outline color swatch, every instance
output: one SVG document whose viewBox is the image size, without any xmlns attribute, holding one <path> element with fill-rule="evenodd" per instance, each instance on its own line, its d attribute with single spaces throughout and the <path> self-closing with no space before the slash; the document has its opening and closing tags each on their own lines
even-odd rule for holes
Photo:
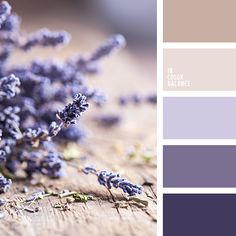
<svg viewBox="0 0 236 236">
<path fill-rule="evenodd" d="M 236 91 L 236 72 L 235 68 L 236 62 L 236 49 L 164 49 L 164 90 L 175 91 Z"/>
<path fill-rule="evenodd" d="M 236 2 L 232 0 L 217 0 L 219 1 L 211 0 L 173 0 L 163 0 L 164 12 L 163 11 L 164 18 L 164 33 L 163 31 L 164 38 L 164 42 L 236 42 L 236 30 L 234 30 L 235 26 L 236 16 L 235 12 L 236 6 Z"/>
<path fill-rule="evenodd" d="M 164 200 L 163 204 L 164 210 L 164 223 L 163 228 L 164 232 L 164 236 L 232 236 L 236 235 L 235 219 L 236 217 L 236 194 L 164 194 Z"/>
<path fill-rule="evenodd" d="M 236 165 L 236 146 L 232 146 L 224 145 L 220 146 L 212 145 L 208 146 L 204 145 L 167 145 L 163 147 L 163 153 L 164 157 L 163 161 L 164 169 L 164 187 L 236 187 L 236 173 L 235 169 Z"/>
<path fill-rule="evenodd" d="M 165 97 L 163 101 L 163 135 L 165 139 L 236 139 L 236 97 Z"/>
</svg>

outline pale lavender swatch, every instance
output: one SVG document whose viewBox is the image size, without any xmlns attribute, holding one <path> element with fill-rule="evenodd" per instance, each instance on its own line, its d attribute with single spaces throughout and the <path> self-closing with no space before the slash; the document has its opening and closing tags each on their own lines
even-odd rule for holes
<svg viewBox="0 0 236 236">
<path fill-rule="evenodd" d="M 236 139 L 236 97 L 165 97 L 163 103 L 163 121 L 164 125 L 163 130 L 163 135 L 164 139 Z"/>
</svg>

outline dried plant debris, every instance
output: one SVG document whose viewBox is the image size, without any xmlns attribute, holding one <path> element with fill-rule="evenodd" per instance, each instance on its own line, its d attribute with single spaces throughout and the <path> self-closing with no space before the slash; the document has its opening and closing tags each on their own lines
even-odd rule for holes
<svg viewBox="0 0 236 236">
<path fill-rule="evenodd" d="M 35 213 L 41 211 L 41 207 L 39 207 L 37 201 L 43 200 L 44 199 L 48 197 L 54 197 L 56 198 L 61 201 L 51 206 L 54 208 L 59 208 L 62 210 L 70 210 L 70 204 L 78 202 L 84 203 L 91 200 L 96 200 L 96 198 L 90 195 L 84 194 L 74 191 L 64 190 L 56 192 L 49 189 L 40 189 L 35 191 L 29 195 L 16 194 L 13 198 L 0 199 L 0 206 L 2 211 L 4 210 L 8 211 L 9 214 L 16 214 L 16 216 L 19 212 L 24 211 L 31 213 Z M 65 200 L 65 202 L 60 202 L 62 201 L 61 200 Z"/>
<path fill-rule="evenodd" d="M 1 47 L 0 56 L 0 154 L 1 170 L 2 174 L 9 173 L 7 176 L 16 176 L 18 172 L 23 171 L 28 178 L 32 178 L 34 174 L 40 173 L 51 178 L 58 178 L 64 175 L 64 171 L 65 161 L 62 154 L 57 152 L 59 144 L 76 143 L 85 137 L 85 132 L 81 125 L 75 125 L 79 117 L 89 108 L 89 103 L 93 102 L 100 107 L 106 100 L 106 95 L 98 89 L 89 87 L 85 77 L 89 74 L 95 74 L 99 72 L 100 68 L 100 61 L 109 55 L 125 46 L 126 42 L 122 35 L 115 35 L 111 37 L 103 43 L 88 56 L 79 55 L 68 58 L 64 61 L 46 60 L 35 59 L 26 64 L 20 65 L 12 64 L 11 57 L 14 50 L 20 50 L 23 54 L 36 47 L 42 47 L 42 48 L 63 46 L 69 43 L 70 39 L 70 35 L 64 31 L 51 31 L 46 28 L 41 29 L 29 35 L 22 33 L 20 28 L 21 20 L 17 14 L 12 12 L 11 6 L 5 1 L 0 2 L 0 43 Z M 11 179 L 0 176 L 0 193 L 6 192 L 9 188 L 11 184 Z"/>
<path fill-rule="evenodd" d="M 144 209 L 148 207 L 148 201 L 135 197 L 131 197 L 125 201 L 117 201 L 114 203 L 114 207 L 117 208 L 124 208 L 128 209 L 130 205 L 131 206 L 136 206 L 136 207 Z"/>
<path fill-rule="evenodd" d="M 129 146 L 126 151 L 126 155 L 130 160 L 137 159 L 143 160 L 144 162 L 149 163 L 154 160 L 156 159 L 156 154 L 152 149 L 148 148 L 144 148 L 139 145 L 135 144 L 136 145 Z"/>
</svg>

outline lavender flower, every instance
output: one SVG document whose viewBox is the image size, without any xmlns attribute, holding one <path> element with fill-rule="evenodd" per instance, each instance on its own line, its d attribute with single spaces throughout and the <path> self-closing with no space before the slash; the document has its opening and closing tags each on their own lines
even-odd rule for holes
<svg viewBox="0 0 236 236">
<path fill-rule="evenodd" d="M 19 126 L 20 118 L 18 114 L 20 112 L 20 108 L 16 106 L 15 107 L 9 106 L 2 110 L 1 112 L 0 110 L 0 127 L 4 133 L 10 134 L 12 137 L 17 138 L 19 134 L 20 136 L 19 130 Z"/>
<path fill-rule="evenodd" d="M 11 12 L 11 7 L 8 2 L 4 1 L 3 0 L 0 4 L 0 25 L 5 21 L 7 17 Z"/>
<path fill-rule="evenodd" d="M 29 154 L 28 153 L 24 153 L 23 152 L 23 156 L 20 158 L 24 160 L 25 158 L 26 163 L 26 167 L 25 171 L 27 174 L 29 178 L 31 178 L 33 174 L 39 172 L 40 170 L 40 162 L 42 157 L 42 153 L 40 152 L 33 152 Z M 24 155 L 25 154 L 25 157 Z"/>
<path fill-rule="evenodd" d="M 7 99 L 9 99 L 13 97 L 18 93 L 19 93 L 20 80 L 15 75 L 11 74 L 10 76 L 4 77 L 0 79 L 0 100 Z"/>
<path fill-rule="evenodd" d="M 138 93 L 134 93 L 132 94 L 124 96 L 125 95 L 123 95 L 118 98 L 118 104 L 122 106 L 125 105 L 129 104 L 127 103 L 132 103 L 136 105 L 145 102 L 156 105 L 155 104 L 157 103 L 157 94 L 155 93 L 149 93 L 148 95 L 144 96 L 142 96 Z"/>
<path fill-rule="evenodd" d="M 150 94 L 146 97 L 146 101 L 152 104 L 157 104 L 157 94 L 155 93 L 151 94 Z"/>
<path fill-rule="evenodd" d="M 49 135 L 47 130 L 46 130 L 39 128 L 35 129 L 29 128 L 23 133 L 23 137 L 24 141 L 28 143 L 33 146 L 36 144 L 37 144 L 37 146 L 40 141 L 44 141 L 48 140 Z"/>
<path fill-rule="evenodd" d="M 90 99 L 95 102 L 96 105 L 100 107 L 101 106 L 106 102 L 107 98 L 105 94 L 101 91 L 96 89 L 89 89 L 88 87 L 84 87 L 80 89 L 80 92 L 85 95 L 87 99 L 90 100 Z"/>
<path fill-rule="evenodd" d="M 84 74 L 96 74 L 100 72 L 100 68 L 97 62 L 96 61 L 92 61 L 88 60 L 84 57 L 82 56 L 78 56 L 80 57 L 72 58 L 74 59 L 70 60 L 70 64 L 71 64 L 79 71 Z"/>
<path fill-rule="evenodd" d="M 62 157 L 56 153 L 52 152 L 48 152 L 50 153 L 41 161 L 40 165 L 40 169 L 41 173 L 42 173 L 52 178 L 58 178 L 64 175 L 62 168 L 64 164 L 63 160 L 62 162 Z"/>
<path fill-rule="evenodd" d="M 62 44 L 66 44 L 69 42 L 70 38 L 69 34 L 68 33 L 64 31 L 58 32 L 53 32 L 46 28 L 44 28 L 32 34 L 27 40 L 21 47 L 22 49 L 27 51 L 28 50 L 35 46 L 37 46 L 50 47 L 48 46 L 54 47 Z"/>
<path fill-rule="evenodd" d="M 76 118 L 77 118 L 88 108 L 88 104 L 86 101 L 86 97 L 81 94 L 77 94 L 74 98 L 73 102 L 65 106 L 65 108 L 61 111 L 59 111 L 57 115 L 66 127 L 71 124 L 75 124 L 76 122 Z"/>
<path fill-rule="evenodd" d="M 4 176 L 0 176 L 0 193 L 4 193 L 7 192 L 10 187 L 10 186 L 12 182 L 10 179 L 6 179 Z"/>
<path fill-rule="evenodd" d="M 90 57 L 86 58 L 82 56 L 75 57 L 68 61 L 68 64 L 78 71 L 79 71 L 84 74 L 96 74 L 101 71 L 98 62 L 99 61 L 103 58 L 124 47 L 125 47 L 126 43 L 125 38 L 121 35 L 115 35 L 111 37 L 95 50 Z"/>
<path fill-rule="evenodd" d="M 115 35 L 111 37 L 105 42 L 93 53 L 89 59 L 89 61 L 97 61 L 106 56 L 110 54 L 118 49 L 125 47 L 126 43 L 125 38 L 121 35 Z"/>
<path fill-rule="evenodd" d="M 6 201 L 7 200 L 1 199 L 0 200 L 0 206 L 1 206 L 5 205 Z"/>
<path fill-rule="evenodd" d="M 98 123 L 99 124 L 104 127 L 111 127 L 118 124 L 119 122 L 120 124 L 121 118 L 119 115 L 109 114 L 105 114 L 107 115 L 102 115 L 95 118 L 95 119 Z"/>
<path fill-rule="evenodd" d="M 0 149 L 0 163 L 3 162 L 7 161 L 6 160 L 6 155 L 5 151 Z"/>
<path fill-rule="evenodd" d="M 127 105 L 128 101 L 127 97 L 123 96 L 121 96 L 118 100 L 119 105 L 123 106 L 126 105 Z"/>
<path fill-rule="evenodd" d="M 86 174 L 92 173 L 95 174 L 97 173 L 97 171 L 94 166 L 87 166 L 81 170 Z"/>
<path fill-rule="evenodd" d="M 70 126 L 65 129 L 62 129 L 58 135 L 57 134 L 56 140 L 58 140 L 60 142 L 77 142 L 77 143 L 82 141 L 87 137 L 87 133 L 85 129 L 83 127 L 76 125 L 78 126 Z"/>
<path fill-rule="evenodd" d="M 10 55 L 11 51 L 11 47 L 7 46 L 6 46 L 1 50 L 0 55 L 0 68 L 3 67 Z"/>
<path fill-rule="evenodd" d="M 122 189 L 125 194 L 126 192 L 129 196 L 133 196 L 137 194 L 141 194 L 142 192 L 142 187 L 139 185 L 134 184 L 130 182 L 124 178 L 121 178 L 119 174 L 110 172 L 104 170 L 104 171 L 97 172 L 95 168 L 92 166 L 86 166 L 82 171 L 86 174 L 92 173 L 97 175 L 99 184 L 104 185 L 106 188 L 111 189 L 112 187 L 116 188 L 120 188 Z"/>
<path fill-rule="evenodd" d="M 3 22 L 0 29 L 1 31 L 5 31 L 12 32 L 18 29 L 20 24 L 20 20 L 19 16 L 15 14 L 12 14 L 8 16 L 4 22 L 3 20 Z"/>
<path fill-rule="evenodd" d="M 54 120 L 50 125 L 48 130 L 50 138 L 51 137 L 53 137 L 57 135 L 61 129 L 62 128 L 58 125 L 57 124 Z"/>
<path fill-rule="evenodd" d="M 141 96 L 139 94 L 135 93 L 136 94 L 132 94 L 130 98 L 133 103 L 135 104 L 139 104 L 142 100 Z"/>
</svg>

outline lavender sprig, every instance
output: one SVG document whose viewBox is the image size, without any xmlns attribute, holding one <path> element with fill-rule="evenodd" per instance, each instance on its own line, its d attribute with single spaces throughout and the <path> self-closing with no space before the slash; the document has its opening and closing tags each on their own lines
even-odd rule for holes
<svg viewBox="0 0 236 236">
<path fill-rule="evenodd" d="M 126 41 L 124 37 L 125 36 L 118 34 L 120 35 L 114 35 L 112 36 L 102 44 L 92 53 L 90 57 L 87 58 L 81 55 L 72 59 L 68 61 L 68 64 L 75 68 L 76 70 L 81 72 L 84 74 L 95 74 L 99 72 L 100 70 L 99 64 L 98 62 L 105 57 L 108 56 L 114 52 L 126 46 Z"/>
<path fill-rule="evenodd" d="M 27 51 L 33 47 L 37 46 L 50 47 L 48 46 L 54 47 L 59 45 L 66 44 L 70 41 L 70 36 L 67 32 L 63 31 L 57 32 L 53 32 L 46 28 L 43 28 L 36 32 L 31 35 L 27 40 L 21 47 L 22 49 Z"/>
<path fill-rule="evenodd" d="M 105 127 L 109 128 L 118 124 L 121 122 L 121 117 L 119 115 L 113 114 L 106 114 L 102 115 L 95 117 L 95 119 L 98 123 L 100 125 L 104 127 Z"/>
<path fill-rule="evenodd" d="M 7 161 L 6 160 L 6 155 L 5 151 L 0 149 L 0 163 L 3 162 Z"/>
<path fill-rule="evenodd" d="M 41 173 L 42 173 L 52 178 L 58 178 L 63 176 L 64 174 L 63 170 L 64 162 L 62 161 L 62 157 L 56 153 L 52 152 L 48 152 L 50 153 L 41 161 L 40 165 L 40 169 Z"/>
<path fill-rule="evenodd" d="M 122 189 L 125 194 L 126 192 L 129 196 L 133 196 L 137 194 L 141 194 L 142 192 L 142 187 L 139 185 L 134 184 L 130 182 L 124 178 L 120 177 L 120 175 L 116 173 L 109 172 L 105 170 L 101 171 L 97 171 L 93 166 L 88 166 L 84 168 L 83 169 L 82 171 L 86 174 L 92 173 L 97 175 L 99 184 L 103 185 L 104 186 L 109 189 L 113 188 L 112 187 L 116 188 L 120 188 Z"/>
<path fill-rule="evenodd" d="M 1 31 L 5 31 L 12 32 L 18 29 L 20 24 L 20 19 L 18 15 L 16 14 L 12 14 L 8 16 L 4 22 L 3 20 L 3 22 L 0 29 Z"/>
<path fill-rule="evenodd" d="M 0 4 L 0 27 L 4 21 L 5 21 L 7 17 L 11 12 L 11 7 L 7 1 L 2 1 Z"/>
<path fill-rule="evenodd" d="M 0 79 L 0 101 L 4 99 L 9 99 L 15 96 L 20 90 L 19 91 L 20 82 L 19 78 L 12 74 L 10 76 L 4 77 Z"/>
<path fill-rule="evenodd" d="M 71 124 L 75 124 L 76 122 L 76 118 L 77 118 L 85 111 L 86 111 L 89 105 L 88 104 L 86 101 L 86 97 L 84 95 L 80 94 L 76 94 L 74 98 L 73 102 L 65 106 L 65 108 L 61 111 L 59 111 L 57 115 L 64 125 L 66 127 Z"/>
<path fill-rule="evenodd" d="M 4 193 L 8 191 L 12 183 L 13 182 L 9 179 L 7 179 L 3 176 L 0 176 L 0 193 Z"/>
<path fill-rule="evenodd" d="M 118 101 L 119 105 L 123 106 L 129 104 L 127 103 L 132 103 L 136 105 L 138 105 L 144 102 L 146 102 L 152 104 L 157 104 L 157 94 L 153 92 L 154 93 L 150 93 L 145 96 L 141 96 L 139 93 L 135 93 L 127 95 L 123 95 L 118 98 Z"/>
<path fill-rule="evenodd" d="M 115 35 L 111 37 L 105 42 L 93 53 L 89 59 L 89 61 L 97 61 L 101 59 L 105 56 L 107 56 L 109 55 L 118 49 L 125 47 L 126 43 L 125 38 L 121 35 Z"/>
</svg>

